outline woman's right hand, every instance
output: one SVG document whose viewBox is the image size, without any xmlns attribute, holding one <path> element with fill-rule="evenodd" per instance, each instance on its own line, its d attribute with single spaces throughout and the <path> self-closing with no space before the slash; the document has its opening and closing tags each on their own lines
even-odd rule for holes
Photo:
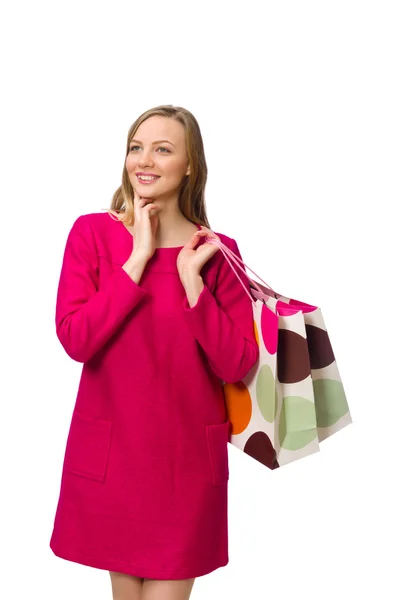
<svg viewBox="0 0 397 600">
<path fill-rule="evenodd" d="M 156 242 L 155 237 L 158 225 L 158 218 L 156 211 L 160 206 L 150 201 L 150 198 L 140 197 L 134 189 L 134 215 L 133 250 L 132 255 L 137 256 L 144 260 L 148 261 L 154 254 L 156 247 Z"/>
</svg>

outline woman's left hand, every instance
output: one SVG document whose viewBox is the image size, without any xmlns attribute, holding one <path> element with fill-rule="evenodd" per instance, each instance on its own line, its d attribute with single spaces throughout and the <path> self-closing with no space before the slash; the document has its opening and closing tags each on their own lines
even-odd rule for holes
<svg viewBox="0 0 397 600">
<path fill-rule="evenodd" d="M 190 241 L 182 248 L 177 257 L 177 267 L 182 282 L 184 277 L 190 277 L 199 276 L 202 267 L 219 249 L 218 245 L 207 242 L 203 243 L 196 250 L 196 246 L 202 236 L 210 238 L 221 239 L 214 232 L 206 227 L 202 226 L 202 229 L 197 231 L 192 237 Z"/>
</svg>

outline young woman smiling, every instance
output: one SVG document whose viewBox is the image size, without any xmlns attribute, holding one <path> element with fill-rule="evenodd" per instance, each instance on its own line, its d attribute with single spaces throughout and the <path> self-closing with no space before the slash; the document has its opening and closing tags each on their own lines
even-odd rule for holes
<svg viewBox="0 0 397 600">
<path fill-rule="evenodd" d="M 223 390 L 224 382 L 239 382 L 253 368 L 260 354 L 255 336 L 251 302 L 217 244 L 208 240 L 220 240 L 241 257 L 236 241 L 225 234 L 211 231 L 206 215 L 204 197 L 207 169 L 199 126 L 192 114 L 183 108 L 162 105 L 143 113 L 130 128 L 121 185 L 114 195 L 109 211 L 79 215 L 68 234 L 59 283 L 56 308 L 56 327 L 59 340 L 70 357 L 84 364 L 66 446 L 60 493 L 50 545 L 57 557 L 109 571 L 113 596 L 116 600 L 188 600 L 196 577 L 202 576 L 228 564 L 227 492 L 229 475 L 227 447 L 230 429 Z"/>
</svg>

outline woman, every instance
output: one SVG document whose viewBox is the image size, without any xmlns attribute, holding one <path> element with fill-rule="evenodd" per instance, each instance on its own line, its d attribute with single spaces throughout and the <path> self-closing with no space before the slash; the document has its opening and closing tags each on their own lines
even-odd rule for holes
<svg viewBox="0 0 397 600">
<path fill-rule="evenodd" d="M 84 363 L 66 446 L 60 493 L 50 546 L 56 556 L 110 572 L 113 598 L 153 600 L 188 600 L 195 578 L 228 564 L 227 489 L 229 476 L 227 446 L 230 429 L 222 383 L 240 381 L 258 361 L 259 351 L 255 336 L 251 301 L 216 243 L 207 242 L 211 237 L 220 240 L 241 258 L 235 239 L 211 231 L 206 217 L 204 197 L 207 170 L 200 128 L 192 113 L 180 107 L 160 106 L 143 113 L 130 128 L 122 184 L 115 194 L 109 211 L 78 216 L 68 235 L 59 282 L 56 306 L 56 331 L 61 344 L 72 359 Z M 249 290 L 248 277 L 243 280 Z"/>
</svg>

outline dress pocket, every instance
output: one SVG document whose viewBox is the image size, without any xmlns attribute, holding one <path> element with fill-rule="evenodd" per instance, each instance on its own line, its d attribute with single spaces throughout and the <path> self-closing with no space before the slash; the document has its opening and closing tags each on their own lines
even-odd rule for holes
<svg viewBox="0 0 397 600">
<path fill-rule="evenodd" d="M 209 457 L 212 475 L 212 481 L 213 485 L 219 485 L 227 482 L 229 478 L 228 457 L 228 449 L 227 445 L 229 440 L 230 422 L 231 421 L 227 420 L 225 422 L 218 424 L 214 424 L 206 425 L 206 432 L 208 453 Z"/>
<path fill-rule="evenodd" d="M 91 479 L 102 482 L 104 481 L 106 470 L 110 446 L 112 423 L 110 420 L 97 419 L 74 410 L 68 437 L 65 454 L 64 466 L 66 471 Z"/>
</svg>

